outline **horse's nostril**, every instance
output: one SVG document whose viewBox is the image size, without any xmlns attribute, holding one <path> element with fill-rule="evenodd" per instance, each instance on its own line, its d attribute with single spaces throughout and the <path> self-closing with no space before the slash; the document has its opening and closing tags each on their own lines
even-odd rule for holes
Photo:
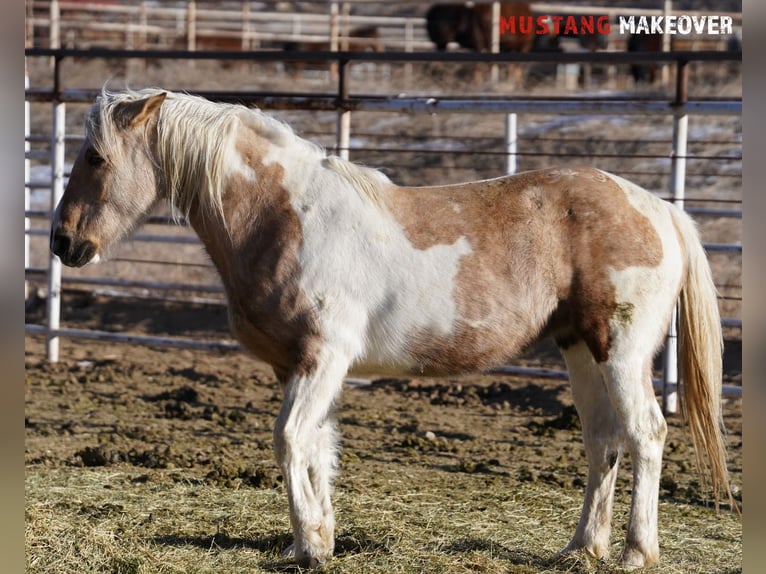
<svg viewBox="0 0 766 574">
<path fill-rule="evenodd" d="M 68 253 L 70 249 L 72 241 L 70 237 L 64 233 L 60 232 L 56 232 L 53 236 L 51 243 L 51 251 L 57 256 L 61 257 Z"/>
<path fill-rule="evenodd" d="M 58 256 L 64 265 L 75 267 L 80 267 L 94 260 L 97 255 L 97 245 L 90 240 L 86 240 L 78 239 L 59 229 L 51 234 L 50 248 L 53 253 Z"/>
</svg>

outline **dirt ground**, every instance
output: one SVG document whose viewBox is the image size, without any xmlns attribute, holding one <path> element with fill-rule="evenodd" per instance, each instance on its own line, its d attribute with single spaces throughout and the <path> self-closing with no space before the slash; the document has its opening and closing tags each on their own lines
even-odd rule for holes
<svg viewBox="0 0 766 574">
<path fill-rule="evenodd" d="M 183 468 L 208 479 L 225 482 L 240 478 L 258 487 L 267 468 L 268 480 L 277 481 L 271 461 L 271 429 L 282 397 L 270 367 L 243 353 L 159 348 L 81 340 L 62 340 L 62 362 L 50 363 L 44 359 L 44 338 L 28 335 L 26 349 L 26 463 L 33 467 L 132 465 L 141 468 Z M 338 409 L 347 457 L 400 462 L 408 458 L 460 468 L 526 476 L 530 480 L 550 480 L 561 486 L 583 486 L 584 452 L 580 444 L 579 424 L 567 382 L 502 375 L 477 375 L 452 378 L 372 379 L 369 384 L 350 381 Z M 70 326 L 126 328 L 118 323 L 121 312 L 130 312 L 131 332 L 159 333 L 165 321 L 189 335 L 225 338 L 225 309 L 215 306 L 145 303 L 139 311 L 132 304 L 82 296 L 68 298 Z M 666 493 L 688 500 L 702 500 L 705 495 L 695 477 L 689 439 L 679 415 L 671 415 L 664 486 Z M 732 479 L 737 489 L 741 488 L 741 400 L 724 401 Z M 544 345 L 517 363 L 560 370 L 563 366 L 553 345 Z M 737 341 L 728 341 L 725 382 L 737 384 L 741 379 L 740 347 Z M 533 447 L 534 454 L 519 461 L 518 448 Z"/>
<path fill-rule="evenodd" d="M 267 366 L 241 353 L 184 350 L 62 339 L 62 362 L 46 363 L 42 336 L 26 337 L 26 463 L 28 487 L 28 528 L 35 529 L 40 505 L 53 505 L 66 516 L 77 499 L 72 520 L 102 523 L 113 513 L 142 516 L 133 536 L 151 536 L 151 491 L 168 483 L 206 487 L 229 499 L 245 492 L 285 494 L 272 455 L 271 432 L 281 398 L 274 375 Z M 500 375 L 476 375 L 456 378 L 377 379 L 366 385 L 348 384 L 337 410 L 343 446 L 337 497 L 342 501 L 363 494 L 401 503 L 401 492 L 383 477 L 410 477 L 418 492 L 439 493 L 450 501 L 466 495 L 470 511 L 485 508 L 489 500 L 532 489 L 527 512 L 534 516 L 536 505 L 558 500 L 570 523 L 562 536 L 570 536 L 583 494 L 586 466 L 578 421 L 567 382 Z M 226 336 L 225 308 L 219 306 L 120 301 L 83 294 L 66 295 L 65 310 L 72 326 L 124 330 L 152 335 L 173 330 L 189 336 L 220 339 Z M 670 415 L 661 488 L 661 525 L 666 539 L 692 515 L 708 528 L 719 523 L 702 480 L 695 470 L 693 449 L 680 415 Z M 734 558 L 715 566 L 695 566 L 695 554 L 682 546 L 681 557 L 670 558 L 682 572 L 735 572 L 741 559 L 741 530 L 733 513 L 724 510 L 725 534 L 715 529 L 699 536 L 722 546 Z M 359 513 L 374 521 L 377 510 L 365 508 L 341 511 L 337 543 L 346 561 L 338 572 L 390 571 L 391 566 L 351 568 L 347 561 L 361 560 L 368 551 L 382 552 L 374 536 L 364 544 L 357 541 L 359 533 L 348 528 Z M 724 401 L 731 477 L 740 505 L 742 496 L 742 400 Z M 482 571 L 540 572 L 545 571 L 593 571 L 591 567 L 550 567 L 550 551 L 545 558 L 514 561 L 502 556 Z M 528 365 L 555 368 L 562 366 L 554 348 L 545 346 L 518 362 Z M 29 536 L 28 572 L 54 572 L 56 568 L 31 567 L 38 561 L 52 560 L 50 550 L 35 545 L 36 536 Z M 741 378 L 738 343 L 727 343 L 726 380 L 736 384 Z M 630 487 L 630 459 L 624 462 L 618 481 L 618 501 L 626 512 Z M 262 552 L 256 525 L 249 538 L 229 524 L 238 542 L 227 543 L 230 553 L 254 544 Z M 286 545 L 290 537 L 285 500 L 271 514 L 284 520 L 272 545 Z M 440 566 L 396 566 L 398 571 L 468 571 L 464 561 Z M 100 487 L 82 501 L 82 482 L 95 471 Z M 176 520 L 165 525 L 174 541 L 190 534 Z M 403 516 L 403 527 L 426 511 L 414 505 Z M 117 502 L 125 492 L 133 492 L 136 508 Z M 110 562 L 112 571 L 152 572 L 154 567 L 119 570 Z M 598 563 L 597 571 L 614 572 L 614 563 Z M 615 555 L 619 552 L 621 532 L 615 524 Z M 167 539 L 153 538 L 153 548 L 168 546 Z M 259 571 L 273 571 L 260 554 Z M 202 538 L 212 544 L 221 535 L 209 532 Z M 441 535 L 458 543 L 461 531 Z M 241 571 L 227 568 L 171 571 Z M 55 477 L 66 481 L 66 488 L 57 484 L 46 484 Z M 189 512 L 181 505 L 170 513 Z M 42 311 L 31 308 L 29 320 Z M 92 495 L 101 503 L 87 504 Z M 119 556 L 131 555 L 122 547 Z"/>
</svg>

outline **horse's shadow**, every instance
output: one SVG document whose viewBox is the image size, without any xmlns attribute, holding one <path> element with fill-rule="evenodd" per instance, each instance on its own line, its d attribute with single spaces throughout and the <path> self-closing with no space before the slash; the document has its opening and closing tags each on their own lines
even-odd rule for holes
<svg viewBox="0 0 766 574">
<path fill-rule="evenodd" d="M 459 538 L 445 547 L 444 551 L 448 553 L 461 554 L 467 554 L 479 552 L 488 553 L 509 565 L 507 572 L 511 573 L 554 572 L 563 572 L 572 573 L 602 571 L 598 566 L 594 570 L 592 562 L 599 562 L 603 567 L 603 561 L 590 560 L 577 554 L 567 555 L 561 555 L 557 553 L 539 554 L 528 550 L 509 548 L 490 539 L 475 537 Z"/>
<path fill-rule="evenodd" d="M 208 551 L 212 548 L 220 550 L 248 549 L 264 553 L 264 559 L 257 564 L 261 569 L 271 572 L 283 572 L 287 573 L 304 571 L 292 561 L 291 557 L 282 555 L 283 550 L 289 546 L 292 541 L 292 535 L 288 532 L 275 532 L 256 538 L 246 538 L 230 536 L 219 532 L 212 536 L 198 536 L 166 535 L 153 538 L 153 544 L 168 546 L 194 546 Z M 560 556 L 556 554 L 541 555 L 527 550 L 509 548 L 490 539 L 475 537 L 468 537 L 455 540 L 445 546 L 440 545 L 439 551 L 454 554 L 490 553 L 508 564 L 509 568 L 508 572 L 538 572 L 543 570 L 551 572 L 593 572 L 591 561 L 575 556 Z M 378 553 L 389 553 L 394 552 L 385 536 L 375 536 L 362 529 L 352 528 L 341 533 L 336 537 L 334 557 L 338 557 Z M 603 571 L 598 566 L 595 571 Z"/>
<path fill-rule="evenodd" d="M 282 558 L 280 553 L 292 543 L 292 536 L 289 532 L 267 534 L 257 538 L 246 538 L 231 536 L 220 532 L 210 536 L 163 535 L 153 538 L 152 542 L 157 545 L 181 547 L 194 546 L 208 551 L 212 549 L 223 550 L 255 550 L 267 556 L 274 556 L 275 558 L 267 559 L 258 566 L 272 572 L 297 572 L 301 570 L 287 557 Z"/>
<path fill-rule="evenodd" d="M 214 548 L 220 550 L 254 550 L 263 554 L 265 558 L 259 563 L 259 567 L 269 572 L 301 572 L 305 571 L 292 561 L 292 557 L 282 555 L 284 549 L 288 548 L 292 542 L 292 534 L 288 532 L 275 532 L 256 538 L 249 538 L 235 537 L 219 532 L 212 536 L 196 536 L 168 535 L 156 537 L 151 541 L 157 545 L 182 547 L 187 546 L 193 546 L 207 550 Z M 358 529 L 352 529 L 343 532 L 335 538 L 335 557 L 373 552 L 389 552 L 389 544 L 383 539 L 375 538 L 365 531 Z"/>
</svg>

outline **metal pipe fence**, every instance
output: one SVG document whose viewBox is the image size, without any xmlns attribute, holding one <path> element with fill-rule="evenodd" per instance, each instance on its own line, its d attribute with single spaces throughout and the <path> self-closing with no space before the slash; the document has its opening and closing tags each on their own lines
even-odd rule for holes
<svg viewBox="0 0 766 574">
<path fill-rule="evenodd" d="M 151 47 L 166 48 L 182 44 L 185 49 L 196 50 L 212 44 L 233 45 L 246 49 L 287 42 L 308 42 L 325 43 L 334 50 L 345 50 L 350 41 L 363 43 L 372 47 L 410 52 L 431 47 L 425 28 L 424 9 L 416 6 L 409 17 L 351 14 L 351 5 L 371 4 L 371 0 L 331 0 L 313 9 L 309 6 L 299 13 L 278 11 L 277 2 L 261 2 L 259 9 L 252 9 L 250 3 L 244 2 L 238 7 L 218 3 L 190 0 L 177 6 L 165 6 L 160 3 L 141 0 L 121 3 L 49 1 L 30 0 L 27 4 L 27 41 L 47 41 L 48 47 L 57 48 L 76 43 L 76 47 L 87 48 L 94 44 L 145 49 Z M 711 12 L 649 8 L 606 6 L 573 6 L 568 4 L 532 2 L 530 8 L 536 14 L 607 15 L 615 28 L 618 16 L 642 16 L 680 14 L 699 15 Z M 499 51 L 499 25 L 500 13 L 498 0 L 476 0 L 493 6 L 492 51 Z M 380 28 L 379 38 L 358 38 L 353 36 L 355 28 L 372 27 Z M 730 17 L 736 30 L 741 28 L 742 16 L 740 12 L 714 13 Z M 697 33 L 693 41 L 709 46 L 726 40 L 711 40 Z M 613 32 L 608 38 L 611 48 L 622 38 Z M 464 4 L 463 0 L 446 0 L 451 3 Z"/>
<path fill-rule="evenodd" d="M 685 162 L 693 160 L 741 161 L 741 156 L 724 158 L 706 153 L 687 154 L 689 115 L 741 115 L 741 99 L 689 99 L 687 91 L 688 62 L 699 61 L 716 62 L 741 60 L 741 53 L 698 52 L 617 54 L 613 53 L 570 54 L 521 54 L 312 52 L 299 54 L 309 61 L 336 62 L 339 70 L 337 92 L 332 94 L 251 93 L 237 92 L 198 92 L 212 100 L 263 106 L 276 110 L 300 109 L 334 111 L 337 115 L 335 152 L 347 158 L 351 152 L 394 152 L 441 153 L 445 150 L 366 148 L 350 147 L 351 114 L 370 111 L 408 113 L 505 113 L 504 147 L 499 151 L 448 150 L 452 153 L 478 153 L 505 156 L 508 173 L 515 171 L 517 158 L 531 152 L 519 151 L 518 114 L 656 115 L 673 117 L 669 199 L 683 207 L 686 200 L 684 185 L 688 175 Z M 432 96 L 402 97 L 357 95 L 350 90 L 347 70 L 350 63 L 362 61 L 419 62 L 558 61 L 563 60 L 628 63 L 633 61 L 672 62 L 676 63 L 676 91 L 671 99 L 642 99 L 598 97 L 576 98 L 452 97 Z M 52 89 L 26 88 L 26 102 L 48 102 L 53 109 L 51 148 L 49 152 L 52 176 L 50 212 L 26 210 L 25 219 L 49 217 L 62 193 L 66 174 L 64 170 L 65 116 L 67 103 L 90 103 L 98 94 L 97 90 L 60 89 L 60 63 L 67 58 L 180 58 L 273 60 L 284 56 L 273 52 L 180 52 L 169 55 L 167 51 L 27 49 L 27 57 L 48 57 L 54 60 Z M 153 337 L 65 328 L 60 325 L 61 284 L 74 282 L 90 286 L 134 288 L 157 290 L 188 290 L 211 293 L 222 293 L 218 285 L 185 285 L 180 283 L 98 278 L 62 278 L 60 262 L 52 256 L 47 270 L 29 269 L 29 275 L 48 276 L 46 325 L 27 325 L 27 332 L 46 334 L 48 359 L 57 361 L 59 337 L 93 338 L 154 345 L 187 346 L 195 348 L 232 349 L 238 346 L 232 341 L 208 342 L 169 337 Z M 666 410 L 673 411 L 673 393 L 677 384 L 673 348 L 675 335 L 672 329 L 668 339 L 663 386 Z M 134 240 L 191 244 L 197 241 L 191 237 L 139 233 Z M 720 217 L 741 217 L 741 210 L 693 207 L 690 213 Z M 741 244 L 705 244 L 709 252 L 741 254 Z M 724 321 L 725 326 L 741 326 L 741 320 L 731 319 Z M 46 233 L 38 229 L 27 228 L 27 237 Z M 173 223 L 170 218 L 155 218 L 151 223 Z M 26 157 L 43 157 L 43 153 L 29 150 Z M 647 158 L 668 157 L 658 154 L 644 154 Z M 699 199 L 700 203 L 731 200 Z M 27 196 L 33 186 L 27 177 Z M 27 133 L 27 142 L 36 139 Z"/>
</svg>

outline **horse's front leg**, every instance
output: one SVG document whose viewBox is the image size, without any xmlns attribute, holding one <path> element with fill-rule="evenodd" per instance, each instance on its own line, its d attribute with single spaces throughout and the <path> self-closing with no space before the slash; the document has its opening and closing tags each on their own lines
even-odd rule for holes
<svg viewBox="0 0 766 574">
<path fill-rule="evenodd" d="M 284 400 L 275 426 L 274 437 L 275 455 L 286 483 L 294 541 L 292 549 L 297 563 L 305 567 L 317 566 L 331 557 L 334 549 L 334 514 L 330 498 L 337 459 L 337 438 L 332 410 L 349 363 L 330 349 L 320 348 L 306 365 L 299 365 L 285 378 Z"/>
</svg>

